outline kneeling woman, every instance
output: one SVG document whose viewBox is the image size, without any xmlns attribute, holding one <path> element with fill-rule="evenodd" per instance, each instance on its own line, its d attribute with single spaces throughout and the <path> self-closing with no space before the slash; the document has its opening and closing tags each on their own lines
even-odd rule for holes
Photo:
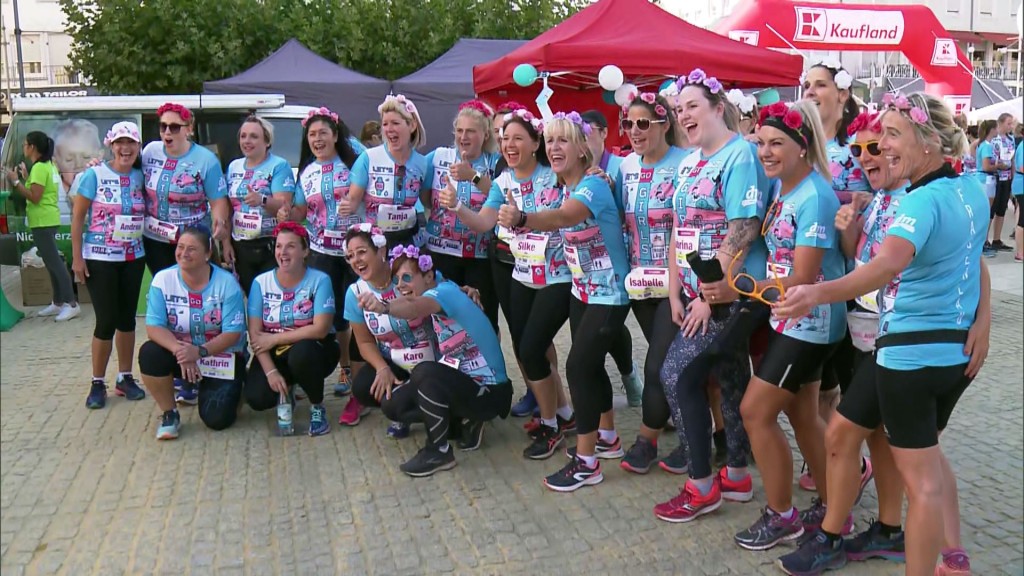
<svg viewBox="0 0 1024 576">
<path fill-rule="evenodd" d="M 428 444 L 399 468 L 406 474 L 417 477 L 452 468 L 456 463 L 448 439 L 451 421 L 467 421 L 464 438 L 470 439 L 462 449 L 475 449 L 480 445 L 483 423 L 496 417 L 506 418 L 510 412 L 513 388 L 505 373 L 505 364 L 499 342 L 485 313 L 455 283 L 435 277 L 431 256 L 419 256 L 416 247 L 400 247 L 402 253 L 392 261 L 392 271 L 398 282 L 397 289 L 401 297 L 385 303 L 370 293 L 362 293 L 359 298 L 362 309 L 403 319 L 415 319 L 430 316 L 437 339 L 438 361 L 422 361 L 412 370 L 407 384 L 401 386 L 415 391 L 414 399 L 427 429 Z M 380 392 L 392 398 L 394 383 L 388 380 Z"/>
<path fill-rule="evenodd" d="M 139 364 L 143 381 L 164 414 L 156 434 L 158 440 L 176 439 L 179 435 L 180 417 L 175 404 L 173 378 L 181 378 L 198 388 L 199 417 L 212 430 L 224 430 L 234 423 L 242 391 L 244 373 L 245 315 L 242 291 L 231 274 L 209 262 L 212 252 L 212 234 L 203 225 L 193 225 L 182 232 L 175 246 L 176 265 L 158 272 L 153 278 L 147 300 L 146 328 L 149 339 L 139 350 Z"/>
<path fill-rule="evenodd" d="M 327 435 L 330 429 L 323 403 L 324 379 L 332 373 L 341 353 L 336 345 L 333 324 L 335 304 L 331 280 L 325 273 L 307 267 L 306 260 L 309 254 L 309 237 L 305 228 L 293 222 L 282 222 L 274 229 L 276 269 L 259 275 L 253 282 L 248 301 L 249 331 L 255 357 L 249 368 L 245 389 L 246 401 L 253 410 L 267 410 L 277 405 L 281 395 L 290 393 L 290 386 L 296 384 L 301 387 L 311 402 L 309 436 Z"/>
</svg>

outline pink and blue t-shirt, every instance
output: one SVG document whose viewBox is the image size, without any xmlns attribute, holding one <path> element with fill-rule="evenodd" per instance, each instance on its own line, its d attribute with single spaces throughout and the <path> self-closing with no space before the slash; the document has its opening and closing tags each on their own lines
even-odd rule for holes
<svg viewBox="0 0 1024 576">
<path fill-rule="evenodd" d="M 832 187 L 842 204 L 849 203 L 852 197 L 851 192 L 870 192 L 870 186 L 857 159 L 853 157 L 848 144 L 841 146 L 836 138 L 826 142 L 826 151 L 832 178 Z M 856 135 L 848 137 L 848 142 L 854 142 Z"/>
<path fill-rule="evenodd" d="M 645 164 L 640 155 L 633 153 L 626 157 L 619 166 L 615 190 L 616 203 L 624 215 L 628 242 L 630 268 L 647 267 L 667 268 L 674 216 L 673 203 L 676 176 L 679 165 L 688 154 L 682 149 L 672 146 L 658 162 L 652 165 Z"/>
<path fill-rule="evenodd" d="M 432 299 L 441 307 L 441 311 L 431 316 L 439 353 L 438 361 L 465 374 L 482 386 L 496 385 L 507 381 L 504 359 L 498 339 L 488 319 L 481 309 L 451 281 L 440 279 L 436 286 L 424 292 L 423 297 Z"/>
<path fill-rule="evenodd" d="M 565 257 L 572 277 L 572 295 L 583 303 L 606 305 L 623 305 L 629 302 L 624 283 L 630 268 L 622 233 L 622 224 L 611 190 L 605 180 L 596 176 L 586 176 L 573 188 L 566 187 L 566 197 L 582 203 L 591 213 L 582 223 L 562 230 Z"/>
<path fill-rule="evenodd" d="M 365 221 L 375 225 L 385 232 L 400 232 L 414 229 L 418 225 L 417 207 L 421 190 L 429 169 L 426 158 L 414 149 L 405 165 L 398 165 L 384 144 L 376 147 L 368 149 L 359 156 L 352 168 L 350 178 L 351 184 L 364 188 L 363 204 L 365 208 Z"/>
<path fill-rule="evenodd" d="M 251 287 L 248 302 L 248 317 L 253 318 L 262 318 L 264 332 L 276 333 L 285 332 L 312 325 L 315 316 L 325 314 L 333 319 L 336 307 L 331 280 L 326 274 L 314 269 L 307 269 L 305 275 L 296 286 L 286 289 L 279 283 L 276 270 L 268 271 L 256 277 Z M 331 332 L 335 332 L 332 325 Z"/>
<path fill-rule="evenodd" d="M 396 284 L 392 283 L 384 291 L 378 290 L 364 280 L 359 279 L 349 287 L 345 297 L 344 308 L 344 318 L 353 324 L 364 325 L 374 338 L 382 357 L 391 361 L 408 372 L 421 362 L 435 360 L 437 356 L 436 349 L 436 339 L 428 318 L 423 318 L 409 321 L 361 309 L 358 302 L 358 295 L 363 292 L 370 292 L 383 302 L 389 302 L 397 298 Z"/>
<path fill-rule="evenodd" d="M 210 281 L 201 292 L 192 292 L 182 280 L 179 266 L 175 265 L 157 273 L 153 278 L 147 297 L 146 325 L 169 329 L 177 340 L 198 346 L 203 345 L 223 333 L 239 333 L 243 335 L 227 352 L 240 353 L 246 348 L 246 315 L 241 288 L 230 273 L 219 267 L 211 265 Z"/>
<path fill-rule="evenodd" d="M 423 188 L 431 191 L 431 213 L 426 225 L 427 239 L 427 247 L 433 252 L 457 257 L 482 259 L 488 257 L 488 242 L 491 237 L 491 233 L 477 234 L 458 218 L 456 212 L 448 210 L 440 204 L 439 193 L 447 188 L 450 177 L 450 166 L 460 161 L 458 149 L 442 146 L 426 156 L 428 168 Z M 456 189 L 458 200 L 474 212 L 479 212 L 488 196 L 469 180 L 457 182 Z M 492 174 L 500 155 L 484 152 L 472 162 L 472 167 L 481 174 Z"/>
<path fill-rule="evenodd" d="M 267 214 L 263 206 L 250 206 L 243 201 L 251 189 L 268 199 L 275 193 L 294 193 L 295 181 L 288 161 L 281 157 L 271 154 L 262 162 L 253 168 L 246 167 L 246 158 L 239 158 L 229 164 L 226 175 L 229 198 L 233 209 L 232 228 L 232 238 L 241 241 L 269 237 L 278 223 L 275 215 Z"/>
<path fill-rule="evenodd" d="M 83 259 L 118 262 L 133 261 L 144 256 L 142 237 L 146 210 L 142 170 L 132 169 L 126 174 L 116 172 L 107 162 L 85 170 L 77 180 L 78 193 L 92 201 L 86 219 L 83 237 L 82 255 Z"/>
<path fill-rule="evenodd" d="M 226 197 L 226 183 L 220 163 L 214 152 L 192 142 L 187 153 L 177 157 L 168 156 L 164 145 L 160 140 L 147 144 L 141 154 L 147 202 L 147 220 L 144 231 L 146 237 L 165 243 L 172 242 L 180 230 L 198 223 L 210 226 L 209 202 Z"/>
<path fill-rule="evenodd" d="M 306 219 L 311 249 L 320 253 L 333 256 L 344 256 L 343 246 L 346 233 L 350 226 L 363 222 L 365 218 L 365 210 L 362 203 L 352 215 L 342 216 L 338 211 L 338 204 L 343 198 L 347 198 L 351 184 L 351 171 L 339 157 L 326 162 L 314 161 L 304 168 L 299 177 L 294 196 L 294 205 L 307 207 Z"/>
</svg>

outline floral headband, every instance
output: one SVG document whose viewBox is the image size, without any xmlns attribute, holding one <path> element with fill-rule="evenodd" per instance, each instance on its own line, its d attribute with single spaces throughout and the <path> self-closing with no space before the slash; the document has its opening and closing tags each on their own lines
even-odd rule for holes
<svg viewBox="0 0 1024 576">
<path fill-rule="evenodd" d="M 837 87 L 843 90 L 847 90 L 852 86 L 853 78 L 848 71 L 846 71 L 838 60 L 826 58 L 819 61 L 814 64 L 806 71 L 802 73 L 799 79 L 800 85 L 804 84 L 807 78 L 807 72 L 814 67 L 823 67 L 829 70 L 833 75 L 833 79 Z"/>
<path fill-rule="evenodd" d="M 479 100 L 474 99 L 460 104 L 458 110 L 460 112 L 466 109 L 471 109 L 477 111 L 489 119 L 493 114 L 493 112 L 487 104 Z"/>
<path fill-rule="evenodd" d="M 623 115 L 628 115 L 629 108 L 636 103 L 638 99 L 647 104 L 653 106 L 654 111 L 658 118 L 663 119 L 667 118 L 668 112 L 665 107 L 658 103 L 657 102 L 657 95 L 651 92 L 645 92 L 638 95 L 633 94 L 631 98 L 631 103 L 622 107 Z"/>
<path fill-rule="evenodd" d="M 711 94 L 718 94 L 723 90 L 723 86 L 716 77 L 707 76 L 705 72 L 700 68 L 696 68 L 687 75 L 680 77 L 677 81 L 677 87 L 680 91 L 687 85 L 700 85 L 706 87 Z"/>
<path fill-rule="evenodd" d="M 745 115 L 752 113 L 756 104 L 756 97 L 744 94 L 740 89 L 732 89 L 727 94 L 727 99 L 740 110 L 741 113 Z"/>
<path fill-rule="evenodd" d="M 552 120 L 567 120 L 580 128 L 584 136 L 588 136 L 592 133 L 592 128 L 589 123 L 585 122 L 580 114 L 574 110 L 568 113 L 560 112 L 556 113 L 552 116 Z"/>
<path fill-rule="evenodd" d="M 190 110 L 181 104 L 173 103 L 166 103 L 157 108 L 157 115 L 159 116 L 167 112 L 172 112 L 176 113 L 186 122 L 190 122 L 192 118 L 192 114 Z"/>
<path fill-rule="evenodd" d="M 759 115 L 758 126 L 769 126 L 780 130 L 786 134 L 803 148 L 809 148 L 813 138 L 813 134 L 810 129 L 804 122 L 800 112 L 791 108 L 783 102 L 777 102 L 762 109 Z"/>
<path fill-rule="evenodd" d="M 890 110 L 895 110 L 903 114 L 917 124 L 927 124 L 930 119 L 927 111 L 923 108 L 912 105 L 908 98 L 902 95 L 890 93 L 886 93 L 882 99 L 882 104 Z"/>
<path fill-rule="evenodd" d="M 527 108 L 525 106 L 515 101 L 507 101 L 496 108 L 500 111 L 513 112 L 520 110 L 524 110 Z"/>
<path fill-rule="evenodd" d="M 296 235 L 304 239 L 308 242 L 309 238 L 308 231 L 301 225 L 291 221 L 282 221 L 284 222 L 279 222 L 273 231 L 273 236 L 276 237 L 282 232 L 288 232 Z"/>
<path fill-rule="evenodd" d="M 331 119 L 336 124 L 340 123 L 338 114 L 325 107 L 321 107 L 319 108 L 310 110 L 307 114 L 306 118 L 299 122 L 304 129 L 310 121 L 312 119 L 316 117 L 325 117 Z"/>
<path fill-rule="evenodd" d="M 521 108 L 506 114 L 504 118 L 504 122 L 508 122 L 513 119 L 514 116 L 530 124 L 538 134 L 543 132 L 544 128 L 544 124 L 541 119 L 536 117 L 525 108 Z"/>
<path fill-rule="evenodd" d="M 353 224 L 348 228 L 347 235 L 358 232 L 370 235 L 373 245 L 378 249 L 386 246 L 388 241 L 379 227 L 367 223 Z M 342 251 L 347 253 L 347 238 L 342 247 Z"/>
<path fill-rule="evenodd" d="M 409 259 L 416 261 L 420 272 L 426 272 L 433 269 L 433 262 L 431 256 L 427 255 L 421 255 L 419 248 L 413 245 L 404 246 L 402 245 L 397 245 L 389 252 L 389 265 L 393 266 L 396 260 L 404 256 Z"/>
<path fill-rule="evenodd" d="M 389 93 L 385 98 L 383 103 L 378 106 L 378 113 L 383 113 L 384 106 L 390 102 L 395 102 L 410 115 L 418 116 L 418 112 L 416 106 L 402 94 L 394 95 Z"/>
<path fill-rule="evenodd" d="M 880 118 L 880 114 L 876 112 L 862 112 L 850 123 L 847 129 L 847 135 L 851 137 L 863 130 L 867 130 L 873 132 L 881 133 Z"/>
</svg>

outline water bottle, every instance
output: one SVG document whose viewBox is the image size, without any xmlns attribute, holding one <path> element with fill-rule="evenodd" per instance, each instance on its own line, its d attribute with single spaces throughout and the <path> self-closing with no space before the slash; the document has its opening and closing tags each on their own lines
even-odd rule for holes
<svg viewBox="0 0 1024 576">
<path fill-rule="evenodd" d="M 291 436 L 294 432 L 292 406 L 288 393 L 281 393 L 277 407 L 278 436 Z"/>
</svg>

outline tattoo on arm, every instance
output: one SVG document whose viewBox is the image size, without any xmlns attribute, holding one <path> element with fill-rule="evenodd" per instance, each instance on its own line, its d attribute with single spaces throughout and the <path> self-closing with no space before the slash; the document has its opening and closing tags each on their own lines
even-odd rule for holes
<svg viewBox="0 0 1024 576">
<path fill-rule="evenodd" d="M 734 256 L 741 250 L 746 250 L 750 245 L 760 234 L 760 222 L 758 218 L 752 218 L 730 220 L 727 234 L 720 249 Z"/>
</svg>

